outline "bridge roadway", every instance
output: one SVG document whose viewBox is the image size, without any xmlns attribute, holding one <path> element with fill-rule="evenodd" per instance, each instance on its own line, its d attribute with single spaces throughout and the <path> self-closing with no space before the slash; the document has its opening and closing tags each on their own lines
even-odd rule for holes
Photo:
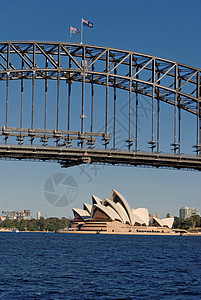
<svg viewBox="0 0 201 300">
<path fill-rule="evenodd" d="M 3 159 L 47 161 L 60 163 L 62 167 L 66 168 L 77 165 L 89 163 L 98 164 L 118 165 L 141 166 L 147 166 L 159 168 L 163 168 L 184 169 L 201 171 L 201 156 L 191 156 L 176 154 L 155 153 L 151 153 L 131 151 L 130 152 L 126 151 L 89 149 L 68 148 L 54 147 L 33 147 L 35 146 L 0 145 L 0 158 Z"/>
</svg>

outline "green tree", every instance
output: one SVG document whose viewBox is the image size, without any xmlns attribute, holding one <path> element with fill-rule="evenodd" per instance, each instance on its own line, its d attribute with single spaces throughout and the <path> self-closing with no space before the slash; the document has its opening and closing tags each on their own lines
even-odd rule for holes
<svg viewBox="0 0 201 300">
<path fill-rule="evenodd" d="M 61 218 L 61 219 L 54 217 L 48 218 L 46 219 L 42 217 L 41 216 L 40 220 L 33 219 L 29 220 L 21 220 L 15 219 L 17 220 L 11 220 L 7 219 L 1 222 L 0 223 L 0 227 L 13 228 L 17 228 L 21 231 L 26 231 L 24 230 L 33 231 L 55 231 L 61 229 L 68 228 L 69 226 L 70 220 L 64 217 Z"/>
<path fill-rule="evenodd" d="M 188 229 L 201 227 L 201 217 L 198 215 L 194 215 L 196 216 L 191 216 L 191 217 L 185 220 L 178 218 L 176 218 L 175 222 L 173 224 L 173 228 L 178 228 L 188 230 Z"/>
</svg>

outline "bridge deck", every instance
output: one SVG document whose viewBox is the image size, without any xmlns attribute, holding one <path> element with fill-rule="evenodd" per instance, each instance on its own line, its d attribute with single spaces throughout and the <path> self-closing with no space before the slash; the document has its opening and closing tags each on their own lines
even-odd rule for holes
<svg viewBox="0 0 201 300">
<path fill-rule="evenodd" d="M 80 149 L 76 148 L 47 147 L 22 146 L 7 145 L 0 145 L 0 158 L 8 159 L 27 160 L 52 161 L 60 163 L 62 167 L 70 167 L 76 165 L 88 163 L 99 163 L 113 165 L 148 166 L 156 167 L 158 168 L 162 167 L 178 169 L 185 169 L 201 171 L 201 156 L 187 156 L 176 154 L 155 153 L 119 151 L 115 150 Z"/>
</svg>

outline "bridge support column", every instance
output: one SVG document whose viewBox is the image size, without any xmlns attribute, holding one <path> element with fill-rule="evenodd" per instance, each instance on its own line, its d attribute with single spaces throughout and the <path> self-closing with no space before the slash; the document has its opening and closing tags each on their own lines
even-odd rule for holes
<svg viewBox="0 0 201 300">
<path fill-rule="evenodd" d="M 47 99 L 48 83 L 47 72 L 44 74 L 46 75 L 45 82 L 45 110 L 44 123 L 44 127 L 46 130 L 47 126 Z M 48 69 L 48 61 L 46 57 L 46 69 Z"/>
<path fill-rule="evenodd" d="M 93 121 L 94 105 L 94 74 L 92 74 L 91 92 L 91 122 L 90 131 L 93 132 Z M 92 149 L 93 149 L 94 142 L 92 137 L 91 136 L 91 141 L 89 142 L 91 150 Z M 94 72 L 94 64 L 92 64 L 92 72 Z"/>
<path fill-rule="evenodd" d="M 198 103 L 198 120 L 199 118 L 198 122 L 199 130 L 198 136 L 199 135 L 198 139 L 198 143 L 197 143 L 199 147 L 199 150 L 198 155 L 201 155 L 201 84 L 200 71 L 198 71 L 197 76 L 197 91 L 198 95 L 197 93 Z"/>
<path fill-rule="evenodd" d="M 71 84 L 70 73 L 69 71 L 69 76 L 67 77 L 69 77 L 67 81 L 68 83 L 68 105 L 67 120 L 67 130 L 70 131 L 70 119 L 71 103 Z M 67 146 L 69 147 L 71 142 L 70 140 L 70 136 L 68 133 L 67 140 Z M 69 56 L 69 69 L 71 69 L 71 59 Z"/>
<path fill-rule="evenodd" d="M 152 71 L 152 80 L 153 84 L 152 89 L 152 146 L 151 144 L 152 150 L 152 154 L 154 151 L 155 144 L 154 139 L 154 106 L 155 102 L 154 104 L 155 100 L 155 60 L 153 60 Z"/>
<path fill-rule="evenodd" d="M 21 103 L 20 118 L 20 126 L 22 129 L 23 112 L 23 98 L 24 86 L 24 82 L 23 75 L 24 75 L 22 72 L 21 83 Z M 24 69 L 24 62 L 22 59 L 22 69 Z"/>
<path fill-rule="evenodd" d="M 46 131 L 47 127 L 47 100 L 48 84 L 48 80 L 47 75 L 48 75 L 46 71 L 45 73 L 45 103 L 44 107 L 45 105 L 44 110 L 44 128 Z M 46 146 L 48 142 L 48 137 L 47 139 L 46 133 L 44 133 L 44 137 L 42 139 L 41 137 L 41 142 L 43 142 L 43 145 Z M 48 69 L 48 61 L 46 57 L 46 69 Z"/>
<path fill-rule="evenodd" d="M 130 54 L 130 58 L 129 73 L 130 78 L 129 85 L 129 108 L 128 112 L 129 116 L 128 129 L 128 139 L 125 141 L 129 144 L 127 145 L 129 150 L 129 152 L 133 144 L 133 140 L 131 138 L 131 118 L 132 106 L 131 108 L 132 100 L 131 102 L 132 98 L 132 54 Z"/>
<path fill-rule="evenodd" d="M 8 106 L 9 90 L 9 72 L 7 72 L 6 87 L 6 129 L 8 126 Z M 10 55 L 10 44 L 8 44 L 7 49 L 7 68 L 9 71 Z M 7 144 L 8 135 L 5 135 L 5 144 Z"/>
<path fill-rule="evenodd" d="M 154 103 L 155 97 L 154 99 L 155 91 L 155 87 L 151 88 L 153 89 L 152 94 L 152 140 L 151 142 L 152 154 L 154 151 L 155 144 L 154 139 Z"/>
<path fill-rule="evenodd" d="M 8 126 L 8 105 L 9 91 L 9 72 L 7 73 L 6 86 L 6 129 Z"/>
<path fill-rule="evenodd" d="M 59 109 L 60 95 L 60 72 L 58 72 L 57 85 L 57 120 L 56 129 L 58 133 L 59 130 Z"/>
<path fill-rule="evenodd" d="M 137 153 L 138 149 L 138 81 L 136 81 L 136 113 L 135 120 L 136 118 L 135 122 L 136 120 L 135 129 L 135 150 Z M 138 80 L 139 78 L 139 74 L 137 73 L 136 77 Z M 137 72 L 138 72 L 138 68 L 139 69 L 137 66 L 136 71 Z"/>
<path fill-rule="evenodd" d="M 109 66 L 109 50 L 107 50 L 106 55 L 106 107 L 105 124 L 105 149 L 107 149 L 107 144 L 110 142 L 107 140 L 108 132 L 108 98 L 109 80 L 108 76 Z"/>
<path fill-rule="evenodd" d="M 126 141 L 128 144 L 128 148 L 130 152 L 131 147 L 133 144 L 133 142 L 131 138 L 131 100 L 132 90 L 131 92 L 132 86 L 132 81 L 130 78 L 129 89 L 129 127 L 128 125 L 129 129 L 129 133 L 128 140 Z"/>
<path fill-rule="evenodd" d="M 196 142 L 196 146 L 194 146 L 196 152 L 198 156 L 201 155 L 201 86 L 200 77 L 200 73 L 198 70 L 197 75 L 197 88 L 196 95 L 198 100 L 197 103 L 197 133 Z"/>
<path fill-rule="evenodd" d="M 201 155 L 201 98 L 199 101 L 198 99 L 197 108 L 197 145 L 193 147 L 196 148 L 195 152 L 196 152 L 198 157 L 199 156 Z"/>
<path fill-rule="evenodd" d="M 174 147 L 173 148 L 174 154 L 180 154 L 180 132 L 181 128 L 180 126 L 181 114 L 179 109 L 179 120 L 178 135 L 179 139 L 177 143 L 177 113 L 179 105 L 178 102 L 178 93 L 180 89 L 178 87 L 178 67 L 177 62 L 175 65 L 174 80 L 175 97 L 174 102 L 174 143 L 170 145 Z"/>
<path fill-rule="evenodd" d="M 174 152 L 176 155 L 177 151 L 177 69 L 175 65 L 175 91 L 176 89 L 175 96 L 175 111 L 174 116 L 175 114 L 174 129 Z"/>
<path fill-rule="evenodd" d="M 33 131 L 34 119 L 34 99 L 35 85 L 35 71 L 33 71 L 32 86 L 32 108 L 31 123 L 31 128 Z"/>
<path fill-rule="evenodd" d="M 199 155 L 201 155 L 201 86 L 200 75 L 200 71 L 198 71 L 198 85 L 197 83 L 198 87 L 197 86 L 198 94 L 198 107 L 199 121 L 200 129 L 199 136 L 200 134 L 199 145 Z"/>
<path fill-rule="evenodd" d="M 60 71 L 58 71 L 57 78 L 57 120 L 56 129 L 58 133 L 59 130 L 59 110 L 60 94 Z M 60 69 L 60 45 L 58 45 L 58 65 Z M 58 138 L 56 142 L 56 143 L 58 147 L 58 143 L 59 139 Z"/>
<path fill-rule="evenodd" d="M 8 101 L 9 85 L 9 72 L 7 72 L 6 88 L 6 129 L 8 126 Z M 9 70 L 10 58 L 10 44 L 8 44 L 7 49 L 7 70 Z M 5 136 L 5 144 L 7 144 L 7 138 L 9 137 Z"/>
<path fill-rule="evenodd" d="M 154 127 L 155 119 L 154 121 L 155 113 L 155 96 L 156 92 L 155 81 L 155 69 L 156 67 L 155 62 L 155 58 L 152 63 L 152 118 L 151 135 L 151 141 L 147 144 L 150 144 L 150 148 L 152 149 L 152 154 L 154 151 L 155 146 L 156 148 L 157 142 L 156 142 L 154 137 L 155 135 L 155 125 Z M 159 129 L 159 124 L 158 122 L 157 125 L 157 132 Z M 159 123 L 159 110 L 157 116 L 158 117 L 158 121 Z M 158 139 L 159 137 L 159 132 L 157 137 Z M 159 105 L 158 108 L 159 109 Z M 158 150 L 158 147 L 157 148 Z"/>
<path fill-rule="evenodd" d="M 159 153 L 159 141 L 160 127 L 160 101 L 158 98 L 157 103 L 157 153 Z"/>
<path fill-rule="evenodd" d="M 31 124 L 31 130 L 33 130 L 34 126 L 34 100 L 35 94 L 34 96 L 35 90 L 35 71 L 33 71 L 32 84 L 32 109 Z M 33 68 L 35 68 L 35 44 L 33 44 Z M 34 136 L 31 136 L 31 145 L 33 144 Z"/>
<path fill-rule="evenodd" d="M 82 62 L 82 101 L 81 118 L 81 148 L 83 148 L 84 140 L 84 119 L 86 118 L 84 114 L 84 110 L 85 94 L 85 47 L 83 47 Z"/>
<path fill-rule="evenodd" d="M 178 151 L 179 155 L 181 152 L 181 96 L 179 93 L 178 100 L 178 107 L 179 119 L 178 132 L 179 130 L 178 135 L 179 133 L 178 140 Z M 178 90 L 180 93 L 181 89 L 181 78 L 179 78 L 179 86 Z M 178 70 L 177 71 L 178 73 Z"/>
<path fill-rule="evenodd" d="M 159 147 L 160 131 L 160 97 L 159 99 L 160 95 L 160 89 L 158 86 L 157 90 L 155 87 L 155 91 L 157 95 L 157 153 L 159 153 Z M 160 84 L 160 72 L 158 72 L 158 78 L 157 76 L 159 86 Z"/>
<path fill-rule="evenodd" d="M 113 150 L 115 150 L 115 146 L 116 140 L 115 142 L 116 136 L 116 77 L 114 77 L 114 112 L 113 127 Z M 117 72 L 116 67 L 114 70 L 114 73 L 116 76 Z"/>
<path fill-rule="evenodd" d="M 201 142 L 201 108 L 199 108 L 199 115 L 200 113 L 199 122 L 200 128 L 200 132 L 199 137 L 200 135 L 199 142 L 200 140 L 199 145 L 199 154 L 197 155 L 201 155 L 201 144 L 200 146 Z M 199 106 L 200 106 L 200 105 L 199 104 Z"/>
<path fill-rule="evenodd" d="M 23 119 L 23 100 L 24 84 L 24 78 L 23 80 L 24 73 L 22 73 L 21 80 L 21 98 L 20 113 L 20 128 L 22 128 L 23 122 L 22 123 Z M 24 139 L 21 132 L 20 133 L 18 137 L 17 135 L 17 141 L 19 141 L 19 145 L 22 145 L 24 140 Z M 22 65 L 21 63 L 22 69 L 23 71 L 24 67 L 24 62 L 22 59 Z M 24 58 L 24 55 L 23 56 Z"/>
<path fill-rule="evenodd" d="M 8 100 L 9 86 L 9 73 L 7 73 L 6 88 L 6 129 L 8 126 Z M 5 146 L 7 143 L 8 135 L 5 135 Z"/>
</svg>

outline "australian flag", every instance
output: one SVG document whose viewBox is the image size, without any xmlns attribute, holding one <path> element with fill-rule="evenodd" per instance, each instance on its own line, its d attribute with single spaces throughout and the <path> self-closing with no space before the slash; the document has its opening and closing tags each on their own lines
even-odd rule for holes
<svg viewBox="0 0 201 300">
<path fill-rule="evenodd" d="M 71 33 L 73 33 L 80 34 L 80 30 L 71 26 L 70 29 Z"/>
<path fill-rule="evenodd" d="M 82 18 L 82 23 L 83 25 L 88 27 L 93 28 L 93 23 L 86 20 Z"/>
</svg>

